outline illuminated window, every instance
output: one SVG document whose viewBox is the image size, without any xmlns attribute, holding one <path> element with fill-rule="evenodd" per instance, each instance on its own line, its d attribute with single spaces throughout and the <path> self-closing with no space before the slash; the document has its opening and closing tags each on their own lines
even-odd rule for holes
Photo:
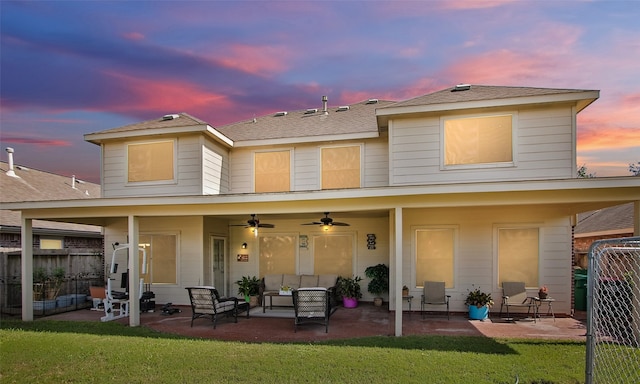
<svg viewBox="0 0 640 384">
<path fill-rule="evenodd" d="M 163 181 L 174 179 L 174 141 L 160 141 L 154 142 L 128 145 L 128 182 L 134 182 Z"/>
<path fill-rule="evenodd" d="M 360 188 L 361 184 L 360 180 L 361 172 L 361 159 L 360 146 L 346 146 L 344 147 L 329 147 L 321 149 L 321 181 L 322 189 Z"/>
<path fill-rule="evenodd" d="M 343 277 L 353 277 L 353 235 L 322 235 L 313 237 L 314 274 L 318 275 L 323 274 L 336 274 Z"/>
<path fill-rule="evenodd" d="M 255 192 L 277 192 L 290 191 L 290 151 L 265 152 L 256 152 L 254 161 L 255 179 Z"/>
<path fill-rule="evenodd" d="M 259 238 L 259 276 L 263 277 L 267 274 L 295 274 L 296 258 L 296 247 L 297 241 L 295 236 L 279 235 L 281 236 L 265 236 Z"/>
<path fill-rule="evenodd" d="M 525 282 L 525 286 L 530 287 L 538 287 L 539 255 L 539 228 L 498 228 L 498 266 L 499 284 L 505 281 L 520 281 Z"/>
<path fill-rule="evenodd" d="M 477 164 L 502 163 L 513 163 L 512 115 L 476 117 L 457 119 L 444 119 L 444 166 L 453 166 Z"/>
<path fill-rule="evenodd" d="M 446 288 L 453 288 L 455 283 L 454 278 L 454 260 L 455 252 L 456 232 L 456 228 L 430 228 L 426 229 L 416 229 L 415 234 L 416 269 L 416 286 L 423 286 L 424 281 L 444 281 Z"/>
<path fill-rule="evenodd" d="M 139 246 L 146 248 L 147 262 L 147 270 L 145 275 L 143 275 L 145 283 L 160 284 L 177 284 L 177 235 L 165 235 L 155 234 L 153 235 L 139 235 Z M 142 264 L 142 252 L 140 253 L 140 263 Z M 140 264 L 140 272 L 142 275 L 142 266 Z"/>
<path fill-rule="evenodd" d="M 61 239 L 49 238 L 40 238 L 40 249 L 63 249 L 63 240 Z"/>
</svg>

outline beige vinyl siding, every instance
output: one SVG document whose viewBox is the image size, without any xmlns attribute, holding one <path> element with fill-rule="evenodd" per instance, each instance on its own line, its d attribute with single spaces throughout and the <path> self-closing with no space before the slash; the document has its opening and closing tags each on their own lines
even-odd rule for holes
<svg viewBox="0 0 640 384">
<path fill-rule="evenodd" d="M 104 145 L 103 192 L 105 197 L 169 196 L 178 195 L 197 195 L 202 193 L 202 166 L 201 144 L 198 136 L 194 135 L 177 138 L 176 153 L 175 153 L 177 165 L 176 169 L 176 182 L 172 181 L 152 183 L 127 183 L 126 154 L 127 142 L 108 143 Z M 144 142 L 143 139 L 135 142 Z"/>
<path fill-rule="evenodd" d="M 464 300 L 468 289 L 479 287 L 483 290 L 492 293 L 493 298 L 501 298 L 502 292 L 498 280 L 496 239 L 495 228 L 514 226 L 539 228 L 540 243 L 539 254 L 539 283 L 547 285 L 556 301 L 553 306 L 557 313 L 571 313 L 571 224 L 569 219 L 552 207 L 536 206 L 507 206 L 503 207 L 469 207 L 455 208 L 403 209 L 403 275 L 405 279 L 402 283 L 408 285 L 414 296 L 422 294 L 414 285 L 415 277 L 415 248 L 412 243 L 412 235 L 417 227 L 457 226 L 456 250 L 454 263 L 455 287 L 447 290 L 451 296 L 451 311 L 465 311 Z M 530 294 L 535 294 L 538 290 L 533 286 Z"/>
<path fill-rule="evenodd" d="M 468 169 L 440 169 L 440 116 L 417 118 L 395 119 L 390 122 L 389 133 L 390 185 L 396 185 L 517 180 L 550 179 L 570 178 L 574 176 L 573 126 L 573 118 L 571 105 L 548 108 L 537 108 L 514 110 L 497 110 L 492 113 L 497 114 L 514 113 L 515 138 L 514 157 L 515 166 L 499 167 L 480 167 Z"/>
<path fill-rule="evenodd" d="M 202 172 L 203 186 L 202 193 L 205 195 L 210 195 L 223 194 L 228 192 L 228 158 L 227 151 L 218 147 L 213 143 L 207 141 L 203 146 L 203 167 Z"/>
<path fill-rule="evenodd" d="M 230 165 L 230 183 L 231 187 L 229 193 L 254 193 L 253 178 L 253 151 L 278 150 L 292 150 L 291 163 L 293 173 L 292 178 L 291 191 L 320 190 L 320 148 L 325 144 L 313 143 L 294 146 L 270 147 L 240 148 L 232 150 L 229 157 Z M 364 143 L 361 154 L 362 158 L 361 165 L 364 168 L 361 173 L 362 177 L 362 187 L 388 186 L 389 165 L 386 138 L 343 142 L 338 145 L 354 146 Z"/>
</svg>

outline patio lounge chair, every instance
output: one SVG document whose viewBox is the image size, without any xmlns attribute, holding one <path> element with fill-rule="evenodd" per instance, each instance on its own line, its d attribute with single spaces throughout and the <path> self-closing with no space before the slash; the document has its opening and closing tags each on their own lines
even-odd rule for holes
<svg viewBox="0 0 640 384">
<path fill-rule="evenodd" d="M 426 305 L 446 305 L 446 310 L 447 318 L 450 319 L 449 307 L 449 303 L 450 295 L 446 295 L 445 288 L 445 282 L 425 281 L 423 285 L 423 293 L 421 299 L 421 314 L 424 319 L 425 310 L 424 310 Z"/>
<path fill-rule="evenodd" d="M 208 286 L 200 286 L 196 287 L 187 287 L 191 304 L 192 312 L 191 326 L 192 328 L 194 319 L 201 317 L 211 317 L 213 324 L 215 330 L 218 316 L 224 315 L 233 317 L 237 324 L 238 313 L 242 310 L 246 310 L 248 318 L 249 312 L 248 303 L 244 302 L 239 303 L 239 299 L 235 297 L 225 298 L 221 298 L 216 288 Z"/>
<path fill-rule="evenodd" d="M 527 308 L 527 315 L 533 310 L 533 320 L 536 321 L 537 311 L 537 306 L 535 300 L 527 295 L 524 282 L 502 282 L 503 290 L 503 294 L 500 312 L 500 316 L 502 316 L 503 307 L 506 307 L 507 316 L 507 320 L 511 320 L 509 309 L 512 307 L 523 308 Z"/>
<path fill-rule="evenodd" d="M 294 332 L 297 332 L 297 326 L 306 323 L 313 323 L 325 325 L 325 333 L 328 333 L 329 318 L 331 313 L 330 298 L 330 290 L 320 287 L 314 287 L 312 288 L 300 288 L 292 291 L 293 301 L 295 314 L 294 325 Z"/>
</svg>

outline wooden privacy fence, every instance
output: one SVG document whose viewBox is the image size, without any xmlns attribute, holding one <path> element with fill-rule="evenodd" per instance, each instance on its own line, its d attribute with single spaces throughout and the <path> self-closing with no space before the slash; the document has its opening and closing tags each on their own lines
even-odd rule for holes
<svg viewBox="0 0 640 384">
<path fill-rule="evenodd" d="M 45 250 L 35 249 L 33 258 L 34 282 L 34 315 L 44 315 L 82 308 L 92 305 L 88 300 L 90 292 L 89 286 L 105 286 L 105 275 L 104 256 L 101 250 L 89 249 L 77 249 Z M 0 309 L 2 314 L 20 315 L 21 311 L 22 300 L 21 251 L 12 252 L 0 253 Z"/>
</svg>

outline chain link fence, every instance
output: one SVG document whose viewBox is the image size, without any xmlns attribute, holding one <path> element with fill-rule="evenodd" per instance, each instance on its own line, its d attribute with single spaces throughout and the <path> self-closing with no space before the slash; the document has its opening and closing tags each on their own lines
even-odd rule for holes
<svg viewBox="0 0 640 384">
<path fill-rule="evenodd" d="M 627 238 L 602 240 L 592 243 L 589 254 L 589 266 L 587 280 L 587 335 L 586 384 L 598 383 L 635 384 L 640 383 L 640 237 Z"/>
</svg>

